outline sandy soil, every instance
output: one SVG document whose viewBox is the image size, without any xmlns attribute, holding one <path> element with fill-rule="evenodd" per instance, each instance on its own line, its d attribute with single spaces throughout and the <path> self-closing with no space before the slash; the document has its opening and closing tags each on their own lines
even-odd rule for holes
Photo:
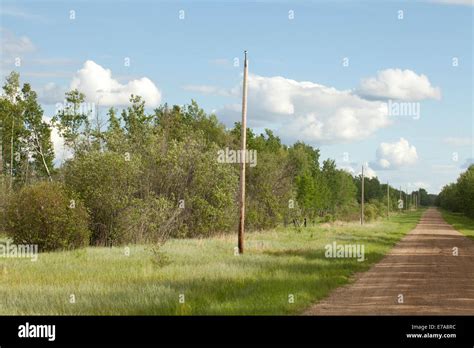
<svg viewBox="0 0 474 348">
<path fill-rule="evenodd" d="M 454 315 L 474 315 L 474 241 L 462 235 L 445 222 L 436 209 L 427 209 L 416 228 L 409 233 L 378 263 L 367 272 L 357 275 L 353 283 L 335 290 L 325 299 L 309 308 L 304 314 L 309 315 Z M 453 256 L 453 248 L 458 248 L 458 256 Z M 403 303 L 399 303 L 399 295 L 403 295 Z"/>
</svg>

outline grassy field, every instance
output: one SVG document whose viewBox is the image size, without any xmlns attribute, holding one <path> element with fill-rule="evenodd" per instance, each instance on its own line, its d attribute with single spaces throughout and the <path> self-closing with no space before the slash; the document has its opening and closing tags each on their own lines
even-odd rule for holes
<svg viewBox="0 0 474 348">
<path fill-rule="evenodd" d="M 441 210 L 443 218 L 457 230 L 470 238 L 474 239 L 474 219 L 467 217 L 460 213 L 455 213 L 444 210 Z"/>
<path fill-rule="evenodd" d="M 208 239 L 171 240 L 162 248 L 169 262 L 162 266 L 148 246 L 130 246 L 129 257 L 123 247 L 105 248 L 92 247 L 81 250 L 40 254 L 36 262 L 26 259 L 0 258 L 0 314 L 93 315 L 269 315 L 297 314 L 314 302 L 324 297 L 333 289 L 349 282 L 354 273 L 366 270 L 381 258 L 399 239 L 416 225 L 422 211 L 418 211 L 367 224 L 362 228 L 358 223 L 349 223 L 309 227 L 299 232 L 291 228 L 246 234 L 246 255 L 234 256 L 235 236 L 225 236 Z M 324 246 L 335 241 L 339 244 L 364 244 L 366 261 L 360 263 L 354 258 L 326 258 Z M 76 302 L 70 303 L 72 293 Z"/>
</svg>

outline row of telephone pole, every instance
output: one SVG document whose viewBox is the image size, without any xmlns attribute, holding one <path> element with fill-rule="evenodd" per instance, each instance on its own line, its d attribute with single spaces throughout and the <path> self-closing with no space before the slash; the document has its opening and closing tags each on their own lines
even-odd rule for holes
<svg viewBox="0 0 474 348">
<path fill-rule="evenodd" d="M 364 184 L 365 181 L 364 176 L 364 166 L 362 166 L 361 175 L 361 202 L 360 221 L 362 226 L 364 223 L 364 205 L 365 201 Z M 405 204 L 403 204 L 402 193 L 402 189 L 400 186 L 400 196 L 398 202 L 398 207 L 399 211 L 408 210 L 409 204 L 408 195 L 408 189 L 406 189 L 405 194 Z M 411 200 L 410 204 L 416 209 L 420 206 L 421 192 L 419 188 L 418 191 L 411 192 Z M 388 220 L 390 216 L 390 188 L 388 180 L 387 182 L 387 213 L 386 215 Z"/>
<path fill-rule="evenodd" d="M 239 254 L 244 254 L 244 241 L 245 219 L 245 174 L 246 164 L 244 159 L 240 164 L 239 214 L 238 239 L 238 250 Z M 246 141 L 247 107 L 247 88 L 248 68 L 247 51 L 244 51 L 244 61 L 243 82 L 242 105 L 241 143 L 241 154 L 246 154 Z M 362 226 L 364 223 L 364 205 L 365 201 L 364 186 L 364 166 L 362 166 L 361 183 L 361 206 L 360 219 Z M 415 206 L 415 210 L 419 205 L 420 197 L 419 190 L 417 193 L 413 192 L 411 199 Z M 387 220 L 390 215 L 390 187 L 387 181 Z M 403 208 L 402 191 L 400 186 L 400 198 L 398 202 L 398 207 L 401 212 Z M 408 209 L 408 191 L 405 194 L 405 209 Z"/>
</svg>

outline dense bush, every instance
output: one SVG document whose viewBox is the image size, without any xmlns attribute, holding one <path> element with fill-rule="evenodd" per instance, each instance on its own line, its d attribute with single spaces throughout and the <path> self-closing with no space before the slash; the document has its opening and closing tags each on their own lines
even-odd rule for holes
<svg viewBox="0 0 474 348">
<path fill-rule="evenodd" d="M 379 214 L 378 215 L 378 210 L 376 205 L 372 203 L 366 203 L 364 206 L 364 217 L 365 221 L 370 221 L 376 219 Z"/>
<path fill-rule="evenodd" d="M 25 187 L 9 200 L 5 213 L 6 223 L 6 231 L 16 244 L 37 244 L 40 251 L 47 251 L 61 249 L 71 249 L 86 246 L 89 242 L 89 232 L 88 227 L 89 219 L 88 214 L 81 201 L 71 193 L 65 190 L 61 184 L 44 182 Z"/>
<path fill-rule="evenodd" d="M 134 199 L 129 206 L 118 217 L 115 240 L 119 243 L 150 243 L 161 244 L 165 243 L 176 229 L 176 222 L 182 210 L 169 200 L 163 197 L 157 197 L 151 196 L 146 199 Z"/>
<path fill-rule="evenodd" d="M 115 227 L 119 214 L 129 206 L 134 194 L 138 191 L 139 179 L 139 158 L 128 153 L 120 154 L 109 152 L 102 152 L 94 151 L 70 160 L 65 166 L 64 171 L 65 182 L 68 188 L 76 192 L 84 202 L 90 214 L 91 218 L 92 241 L 94 244 L 109 245 L 115 243 Z"/>
<path fill-rule="evenodd" d="M 145 165 L 145 172 L 150 179 L 150 189 L 153 194 L 165 197 L 174 202 L 176 207 L 182 209 L 175 223 L 176 233 L 180 236 L 188 237 L 199 236 L 208 236 L 216 233 L 228 231 L 235 226 L 237 209 L 236 201 L 238 185 L 238 178 L 235 164 L 217 162 L 217 156 L 219 148 L 214 144 L 208 146 L 199 134 L 190 135 L 189 139 L 181 141 L 171 141 L 166 148 L 161 150 L 153 162 L 149 161 Z"/>
<path fill-rule="evenodd" d="M 354 221 L 360 219 L 360 207 L 356 200 L 354 199 L 353 201 L 339 208 L 337 212 L 336 217 L 337 220 L 348 221 Z"/>
</svg>

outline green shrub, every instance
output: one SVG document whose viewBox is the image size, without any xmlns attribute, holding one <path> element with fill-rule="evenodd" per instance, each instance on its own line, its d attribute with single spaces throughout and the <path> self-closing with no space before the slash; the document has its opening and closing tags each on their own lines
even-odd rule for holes
<svg viewBox="0 0 474 348">
<path fill-rule="evenodd" d="M 119 243 L 154 243 L 158 245 L 164 244 L 168 239 L 179 227 L 176 222 L 179 215 L 182 211 L 178 206 L 164 197 L 156 197 L 152 195 L 144 200 L 138 199 L 134 199 L 130 206 L 125 209 L 120 215 L 118 219 L 115 240 Z"/>
<path fill-rule="evenodd" d="M 370 201 L 370 203 L 374 205 L 376 209 L 378 218 L 379 217 L 383 217 L 386 216 L 387 208 L 386 203 L 378 199 L 375 199 Z"/>
<path fill-rule="evenodd" d="M 151 179 L 151 186 L 154 193 L 159 196 L 163 196 L 175 203 L 176 206 L 182 205 L 182 210 L 176 223 L 179 228 L 175 237 L 183 237 L 210 236 L 214 234 L 234 230 L 237 217 L 237 205 L 235 200 L 237 195 L 238 181 L 236 166 L 226 163 L 218 163 L 217 156 L 219 148 L 213 144 L 209 149 L 201 136 L 190 134 L 186 141 L 180 142 L 173 141 L 161 153 L 157 154 L 155 162 L 150 164 L 146 171 Z"/>
<path fill-rule="evenodd" d="M 332 222 L 336 219 L 335 218 L 332 214 L 328 213 L 324 215 L 322 219 L 322 222 L 326 223 L 331 222 Z"/>
<path fill-rule="evenodd" d="M 138 189 L 140 180 L 139 159 L 135 155 L 109 152 L 102 153 L 97 151 L 70 160 L 65 166 L 64 170 L 65 182 L 68 188 L 76 192 L 84 202 L 90 214 L 91 218 L 92 242 L 97 245 L 110 245 L 116 243 L 114 239 L 116 234 L 115 228 L 119 214 L 128 207 Z"/>
<path fill-rule="evenodd" d="M 348 203 L 338 208 L 336 214 L 336 218 L 337 220 L 348 221 L 356 221 L 360 219 L 360 206 L 355 199 Z"/>
<path fill-rule="evenodd" d="M 9 200 L 5 211 L 6 229 L 7 235 L 12 238 L 15 244 L 37 244 L 40 251 L 48 251 L 62 249 L 72 249 L 87 246 L 89 242 L 89 232 L 88 228 L 89 216 L 81 201 L 70 192 L 66 191 L 63 186 L 57 183 L 42 182 L 34 185 L 25 187 Z"/>
<path fill-rule="evenodd" d="M 364 206 L 364 219 L 367 221 L 371 221 L 377 218 L 378 214 L 378 211 L 377 206 L 371 203 L 366 203 Z"/>
</svg>

